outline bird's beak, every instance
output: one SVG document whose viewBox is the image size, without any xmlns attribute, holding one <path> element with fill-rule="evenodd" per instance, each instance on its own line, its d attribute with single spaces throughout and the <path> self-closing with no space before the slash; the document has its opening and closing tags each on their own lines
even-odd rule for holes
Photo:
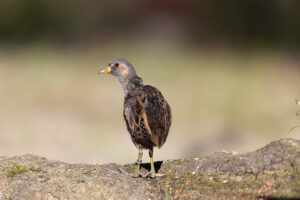
<svg viewBox="0 0 300 200">
<path fill-rule="evenodd" d="M 105 74 L 110 73 L 111 69 L 109 66 L 106 66 L 106 67 L 98 72 L 98 74 Z"/>
</svg>

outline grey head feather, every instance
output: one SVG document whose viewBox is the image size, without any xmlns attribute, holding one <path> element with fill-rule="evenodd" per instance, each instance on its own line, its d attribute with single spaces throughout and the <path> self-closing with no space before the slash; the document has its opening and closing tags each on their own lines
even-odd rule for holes
<svg viewBox="0 0 300 200">
<path fill-rule="evenodd" d="M 136 75 L 136 72 L 134 68 L 131 63 L 128 60 L 120 58 L 110 62 L 109 65 L 111 68 L 111 74 L 117 78 L 120 82 L 122 86 L 125 93 L 126 94 L 129 92 L 135 91 L 136 90 L 143 86 L 143 82 L 141 78 Z M 127 76 L 125 76 L 117 70 L 115 66 L 118 63 L 120 65 L 122 64 L 128 67 L 128 72 Z"/>
</svg>

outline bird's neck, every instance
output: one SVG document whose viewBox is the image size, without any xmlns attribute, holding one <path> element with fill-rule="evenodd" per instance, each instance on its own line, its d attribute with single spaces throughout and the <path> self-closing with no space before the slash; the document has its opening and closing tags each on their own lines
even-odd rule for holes
<svg viewBox="0 0 300 200">
<path fill-rule="evenodd" d="M 143 86 L 143 82 L 141 78 L 136 75 L 132 76 L 134 77 L 125 77 L 121 79 L 119 79 L 120 82 L 123 88 L 125 95 L 130 94 L 132 94 L 138 92 Z"/>
</svg>

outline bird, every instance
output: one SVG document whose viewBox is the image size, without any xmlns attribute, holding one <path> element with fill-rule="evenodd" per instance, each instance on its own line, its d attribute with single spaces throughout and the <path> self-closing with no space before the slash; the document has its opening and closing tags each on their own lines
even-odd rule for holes
<svg viewBox="0 0 300 200">
<path fill-rule="evenodd" d="M 166 141 L 170 128 L 172 119 L 171 108 L 160 91 L 156 88 L 150 85 L 144 85 L 142 79 L 137 74 L 133 66 L 128 60 L 119 58 L 110 62 L 105 68 L 100 70 L 97 74 L 110 74 L 116 77 L 122 85 L 124 93 L 123 116 L 126 123 L 127 129 L 131 137 L 133 143 L 138 150 L 138 158 L 136 162 L 136 167 L 133 177 L 148 177 L 152 178 L 164 176 L 164 174 L 156 173 L 153 158 L 153 148 L 156 147 L 161 148 Z M 151 170 L 145 174 L 140 173 L 140 166 L 142 163 L 143 150 L 148 150 L 149 152 Z"/>
</svg>

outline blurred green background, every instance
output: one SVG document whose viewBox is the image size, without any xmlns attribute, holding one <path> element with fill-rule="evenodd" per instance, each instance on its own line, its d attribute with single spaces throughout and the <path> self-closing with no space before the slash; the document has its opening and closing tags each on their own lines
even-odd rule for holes
<svg viewBox="0 0 300 200">
<path fill-rule="evenodd" d="M 122 87 L 114 77 L 97 75 L 98 70 L 106 66 L 109 61 L 119 57 L 128 59 L 134 66 L 146 84 L 150 84 L 160 89 L 171 106 L 173 114 L 173 121 L 168 140 L 161 150 L 153 152 L 156 160 L 198 156 L 224 150 L 242 152 L 251 151 L 273 140 L 284 137 L 300 138 L 300 128 L 288 133 L 289 129 L 300 123 L 295 117 L 297 106 L 294 99 L 300 96 L 300 2 L 282 0 L 266 1 L 252 0 L 242 1 L 234 0 L 221 2 L 214 0 L 195 1 L 165 0 L 124 1 L 44 0 L 1 0 L 0 5 L 0 154 L 9 156 L 28 153 L 68 162 L 105 163 L 109 162 L 128 163 L 136 160 L 137 152 L 128 134 L 122 117 L 123 95 Z"/>
</svg>

